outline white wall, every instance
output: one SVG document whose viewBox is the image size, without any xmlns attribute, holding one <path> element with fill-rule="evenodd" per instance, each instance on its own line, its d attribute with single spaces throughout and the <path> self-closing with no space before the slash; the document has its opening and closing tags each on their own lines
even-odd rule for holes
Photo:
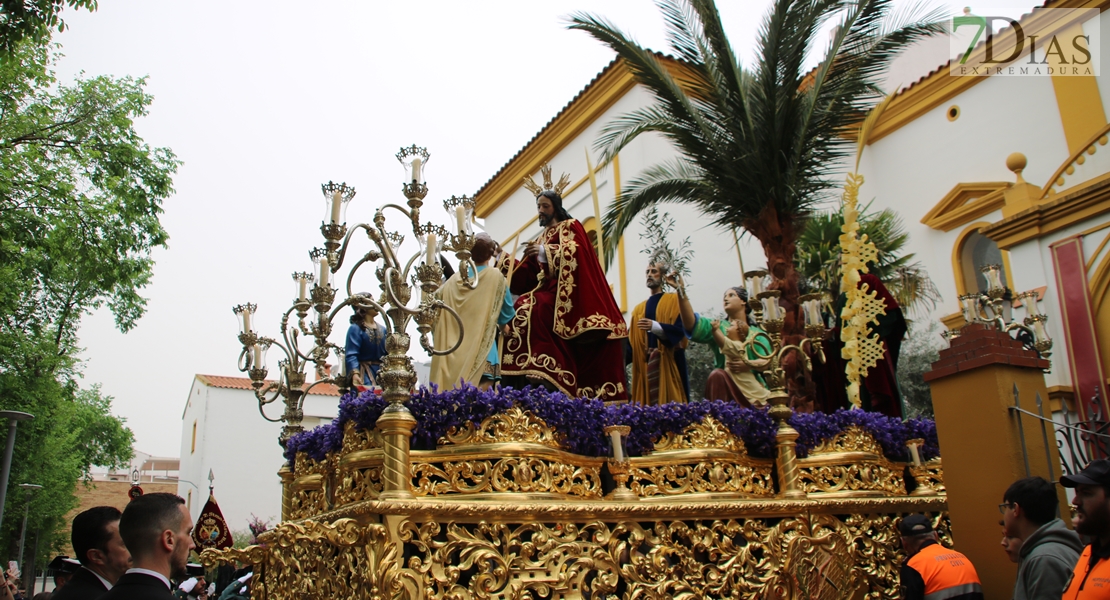
<svg viewBox="0 0 1110 600">
<path fill-rule="evenodd" d="M 182 419 L 180 480 L 177 494 L 187 498 L 192 494 L 190 511 L 194 519 L 198 518 L 208 496 L 208 473 L 211 468 L 215 477 L 215 496 L 231 530 L 245 530 L 252 513 L 275 524 L 279 520 L 281 511 L 281 487 L 277 472 L 285 461 L 277 441 L 283 424 L 267 422 L 258 412 L 258 402 L 253 391 L 210 387 L 198 379 L 194 379 Z M 336 417 L 339 397 L 311 394 L 304 401 L 304 428 L 311 429 Z M 283 409 L 280 400 L 266 407 L 267 416 L 278 417 Z M 197 424 L 196 449 L 191 448 L 193 422 Z"/>
</svg>

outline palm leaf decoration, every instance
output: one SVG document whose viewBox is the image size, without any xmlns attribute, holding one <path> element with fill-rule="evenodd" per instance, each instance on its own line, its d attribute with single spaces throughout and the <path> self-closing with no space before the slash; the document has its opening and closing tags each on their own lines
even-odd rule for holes
<svg viewBox="0 0 1110 600">
<path fill-rule="evenodd" d="M 941 299 L 941 295 L 922 264 L 913 260 L 915 255 L 911 253 L 902 254 L 909 237 L 901 219 L 893 210 L 887 209 L 874 213 L 863 207 L 859 214 L 860 234 L 866 234 L 879 250 L 877 260 L 869 265 L 870 271 L 884 283 L 907 315 L 925 315 L 937 306 Z M 815 213 L 805 224 L 797 243 L 796 263 L 801 285 L 807 292 L 824 292 L 831 303 L 840 292 L 840 248 L 839 238 L 844 220 L 841 210 Z"/>
<path fill-rule="evenodd" d="M 760 27 L 756 62 L 746 69 L 732 50 L 713 0 L 659 0 L 670 49 L 679 60 L 678 76 L 652 51 L 639 45 L 604 18 L 581 12 L 571 16 L 569 28 L 585 31 L 615 51 L 654 100 L 652 104 L 624 114 L 606 125 L 595 145 L 607 162 L 642 133 L 660 133 L 676 147 L 680 156 L 649 168 L 632 180 L 603 218 L 603 236 L 609 258 L 623 233 L 641 211 L 664 201 L 691 205 L 725 231 L 735 227 L 761 241 L 775 289 L 781 289 L 787 303 L 798 296 L 798 275 L 794 267 L 795 245 L 806 218 L 837 191 L 841 178 L 834 177 L 856 142 L 847 132 L 861 123 L 870 107 L 884 96 L 876 81 L 901 50 L 917 40 L 942 31 L 942 12 L 914 6 L 893 16 L 892 0 L 776 0 Z M 818 44 L 822 26 L 834 18 L 839 23 L 818 66 L 807 73 L 803 68 L 807 52 Z"/>
</svg>

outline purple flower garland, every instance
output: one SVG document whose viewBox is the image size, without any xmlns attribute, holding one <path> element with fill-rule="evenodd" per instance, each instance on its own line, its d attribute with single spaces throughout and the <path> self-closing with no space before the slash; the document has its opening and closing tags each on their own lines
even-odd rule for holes
<svg viewBox="0 0 1110 600">
<path fill-rule="evenodd" d="M 626 449 L 631 456 L 641 456 L 653 450 L 655 442 L 667 433 L 677 433 L 711 415 L 743 441 L 751 457 L 771 458 L 774 454 L 776 426 L 765 409 L 752 409 L 721 401 L 704 401 L 647 406 L 624 404 L 607 406 L 597 399 L 575 398 L 529 386 L 522 389 L 504 388 L 486 391 L 468 385 L 441 393 L 434 386 L 416 391 L 406 405 L 417 420 L 412 442 L 414 449 L 435 450 L 437 442 L 453 428 L 462 428 L 468 423 L 477 426 L 486 418 L 506 411 L 515 405 L 538 416 L 558 434 L 566 451 L 585 456 L 604 456 L 609 454 L 609 442 L 602 429 L 610 425 L 629 425 L 632 431 L 626 439 Z M 874 436 L 889 460 L 908 461 L 905 440 L 923 437 L 922 460 L 939 456 L 935 422 L 924 417 L 903 421 L 877 413 L 841 409 L 832 414 L 818 413 L 794 413 L 789 422 L 799 433 L 797 444 L 798 457 L 805 457 L 815 447 L 854 424 Z M 341 399 L 337 418 L 332 423 L 292 436 L 286 445 L 285 459 L 293 460 L 298 452 L 305 452 L 312 460 L 323 461 L 329 453 L 341 449 L 346 423 L 354 422 L 357 430 L 373 429 L 386 404 L 380 395 L 368 391 L 360 394 L 349 393 Z"/>
</svg>

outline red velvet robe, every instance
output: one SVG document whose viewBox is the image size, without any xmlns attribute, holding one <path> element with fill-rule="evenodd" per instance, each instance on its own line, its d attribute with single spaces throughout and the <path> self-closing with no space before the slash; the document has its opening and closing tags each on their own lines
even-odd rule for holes
<svg viewBox="0 0 1110 600">
<path fill-rule="evenodd" d="M 577 220 L 569 218 L 542 232 L 539 242 L 544 246 L 548 263 L 542 265 L 535 255 L 517 263 L 511 281 L 511 291 L 519 296 L 515 302 L 516 314 L 510 325 L 502 365 L 503 375 L 520 375 L 543 379 L 570 396 L 598 397 L 606 401 L 628 400 L 621 339 L 627 337 L 627 327 L 612 294 L 593 247 L 583 227 Z"/>
</svg>

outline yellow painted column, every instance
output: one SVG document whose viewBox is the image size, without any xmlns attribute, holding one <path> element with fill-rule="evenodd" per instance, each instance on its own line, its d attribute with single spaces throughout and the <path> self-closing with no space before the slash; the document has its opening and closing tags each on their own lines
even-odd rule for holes
<svg viewBox="0 0 1110 600">
<path fill-rule="evenodd" d="M 1091 75 L 1051 76 L 1063 129 L 1070 153 L 1074 154 L 1081 151 L 1084 146 L 1097 131 L 1108 123 L 1095 76 Z M 1038 53 L 1055 69 L 1079 69 L 1079 65 L 1066 64 L 1061 62 L 1068 59 L 1061 52 L 1045 52 L 1045 48 L 1038 48 Z M 1055 35 L 1060 41 L 1071 40 L 1083 34 L 1081 24 L 1076 24 Z"/>
<path fill-rule="evenodd" d="M 1015 481 L 1027 476 L 1026 463 L 1031 476 L 1039 475 L 1051 481 L 1059 478 L 1061 469 L 1055 443 L 1055 432 L 1051 425 L 1042 434 L 1041 421 L 1029 415 L 1019 416 L 1010 410 L 1015 401 L 1014 386 L 1018 386 L 1020 407 L 1036 414 L 1035 397 L 1039 393 L 1046 405 L 1049 399 L 1042 371 L 1050 364 L 998 330 L 978 325 L 965 326 L 924 377 L 930 386 L 943 463 L 944 477 L 955 548 L 969 557 L 981 578 L 985 598 L 1010 598 L 1016 577 L 1016 565 L 1010 562 L 1000 546 L 1001 534 L 999 504 L 1006 489 Z M 1046 455 L 1045 433 L 1049 442 Z"/>
</svg>

